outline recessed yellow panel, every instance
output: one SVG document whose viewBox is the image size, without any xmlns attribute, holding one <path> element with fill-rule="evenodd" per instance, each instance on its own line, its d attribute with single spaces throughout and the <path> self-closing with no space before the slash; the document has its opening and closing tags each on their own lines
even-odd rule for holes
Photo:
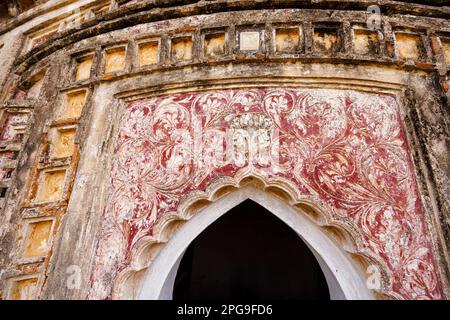
<svg viewBox="0 0 450 320">
<path fill-rule="evenodd" d="M 171 54 L 172 60 L 177 61 L 182 61 L 191 60 L 192 58 L 192 51 L 193 47 L 192 38 L 190 37 L 184 37 L 180 38 L 172 39 L 171 52 Z"/>
<path fill-rule="evenodd" d="M 158 42 L 151 42 L 147 43 L 143 43 L 139 45 L 138 54 L 139 66 L 142 66 L 155 64 L 159 62 L 159 47 Z"/>
<path fill-rule="evenodd" d="M 108 73 L 120 71 L 124 70 L 125 66 L 126 51 L 125 48 L 115 48 L 117 49 L 113 49 L 106 51 L 105 56 L 105 73 Z"/>
<path fill-rule="evenodd" d="M 91 56 L 80 59 L 77 64 L 76 75 L 76 81 L 85 80 L 85 79 L 89 79 L 91 75 L 91 71 L 93 60 L 93 58 L 94 57 Z"/>
<path fill-rule="evenodd" d="M 299 46 L 300 36 L 298 28 L 287 28 L 283 29 L 277 29 L 275 32 L 275 48 L 277 52 L 293 52 L 298 50 Z"/>
<path fill-rule="evenodd" d="M 42 173 L 38 190 L 38 201 L 43 202 L 48 202 L 60 200 L 63 192 L 65 176 L 66 172 L 64 169 L 60 171 L 47 171 Z"/>
<path fill-rule="evenodd" d="M 80 116 L 84 106 L 85 102 L 86 95 L 86 91 L 82 90 L 84 91 L 78 91 L 67 94 L 66 105 L 63 115 L 64 118 L 77 118 Z"/>
<path fill-rule="evenodd" d="M 37 285 L 38 279 L 36 278 L 29 278 L 31 279 L 26 279 L 22 280 L 14 281 L 12 286 L 10 295 L 11 299 L 16 300 L 31 300 L 35 299 Z"/>
<path fill-rule="evenodd" d="M 48 253 L 50 236 L 51 236 L 52 221 L 39 221 L 41 222 L 30 223 L 27 234 L 25 247 L 24 254 L 23 252 L 24 257 L 39 257 L 44 256 Z"/>
<path fill-rule="evenodd" d="M 423 54 L 423 47 L 421 37 L 418 35 L 412 34 L 398 33 L 395 35 L 396 41 L 396 47 L 398 55 L 402 58 L 409 59 L 420 59 Z"/>
<path fill-rule="evenodd" d="M 447 66 L 450 66 L 450 41 L 443 41 L 442 43 L 444 55 Z"/>
<path fill-rule="evenodd" d="M 313 39 L 314 47 L 315 51 L 330 53 L 339 51 L 339 45 L 340 47 L 338 32 L 332 29 L 327 30 L 325 29 L 320 29 L 318 30 L 314 30 Z"/>
<path fill-rule="evenodd" d="M 220 33 L 218 34 L 206 35 L 205 38 L 205 55 L 211 57 L 223 55 L 225 52 L 225 35 L 224 33 Z"/>
<path fill-rule="evenodd" d="M 59 158 L 68 157 L 72 155 L 74 151 L 74 145 L 75 141 L 76 129 L 72 129 L 68 130 L 57 130 L 52 143 L 51 150 L 52 150 L 51 155 L 54 158 Z"/>
<path fill-rule="evenodd" d="M 367 30 L 362 30 L 354 29 L 354 42 L 355 52 L 359 54 L 377 54 L 379 46 L 378 36 L 376 32 Z"/>
</svg>

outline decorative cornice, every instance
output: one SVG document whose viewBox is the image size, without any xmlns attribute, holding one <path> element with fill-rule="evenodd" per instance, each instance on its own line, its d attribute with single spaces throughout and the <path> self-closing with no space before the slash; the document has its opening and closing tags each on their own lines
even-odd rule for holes
<svg viewBox="0 0 450 320">
<path fill-rule="evenodd" d="M 54 52 L 79 41 L 113 31 L 146 23 L 179 18 L 197 15 L 233 11 L 273 9 L 320 9 L 350 11 L 358 11 L 366 13 L 369 6 L 373 5 L 373 1 L 363 0 L 357 1 L 345 0 L 341 1 L 333 0 L 287 0 L 279 1 L 263 0 L 257 1 L 243 0 L 212 0 L 208 1 L 184 0 L 145 0 L 134 4 L 123 6 L 106 13 L 101 14 L 89 20 L 82 23 L 80 28 L 75 30 L 71 29 L 57 33 L 16 60 L 14 65 L 22 71 Z M 401 14 L 444 19 L 450 19 L 450 7 L 435 7 L 386 0 L 377 2 L 383 15 L 387 16 Z"/>
</svg>

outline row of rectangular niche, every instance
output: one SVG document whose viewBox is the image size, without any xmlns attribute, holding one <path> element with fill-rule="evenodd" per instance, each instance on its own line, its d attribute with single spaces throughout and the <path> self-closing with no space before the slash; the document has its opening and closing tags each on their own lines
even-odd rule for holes
<svg viewBox="0 0 450 320">
<path fill-rule="evenodd" d="M 59 102 L 60 108 L 56 114 L 54 123 L 49 129 L 48 134 L 49 148 L 48 148 L 50 164 L 38 171 L 36 184 L 36 188 L 32 188 L 31 200 L 32 210 L 40 211 L 37 207 L 54 204 L 65 199 L 68 192 L 70 164 L 54 166 L 54 164 L 70 157 L 74 154 L 78 120 L 86 103 L 88 89 L 76 89 L 78 90 L 63 93 Z M 24 217 L 24 226 L 22 230 L 20 256 L 18 263 L 22 265 L 39 262 L 46 258 L 51 248 L 58 219 L 52 215 L 33 217 Z M 36 298 L 38 288 L 42 286 L 40 274 L 27 274 L 9 279 L 8 298 L 16 300 L 27 300 Z"/>
<path fill-rule="evenodd" d="M 138 68 L 166 63 L 188 63 L 193 61 L 196 55 L 195 51 L 195 33 L 170 36 L 165 42 L 164 37 L 153 37 L 136 40 L 136 53 L 131 55 L 127 42 L 103 48 L 100 63 L 99 74 L 106 74 L 127 71 L 134 65 Z M 269 47 L 266 43 L 266 28 L 237 28 L 235 40 L 235 53 L 244 53 L 271 52 L 275 54 L 296 54 L 303 53 L 305 49 L 305 38 L 302 26 L 273 27 L 272 45 Z M 319 54 L 338 54 L 348 50 L 344 44 L 343 35 L 341 24 L 318 24 L 313 27 L 312 38 L 312 51 Z M 408 59 L 420 61 L 428 61 L 427 39 L 424 35 L 410 31 L 395 31 L 395 56 L 400 59 Z M 232 53 L 229 28 L 203 30 L 201 34 L 199 55 L 201 59 L 212 59 L 228 55 Z M 369 55 L 378 56 L 383 54 L 383 36 L 380 30 L 370 30 L 359 25 L 354 25 L 352 29 L 352 42 L 351 49 L 353 53 L 363 56 Z M 89 79 L 93 72 L 95 57 L 93 52 L 75 58 L 74 79 L 78 81 Z M 440 39 L 446 63 L 450 66 L 450 39 Z M 163 44 L 167 43 L 167 50 L 162 49 Z"/>
<path fill-rule="evenodd" d="M 49 147 L 49 158 L 51 162 L 57 162 L 73 155 L 75 148 L 75 140 L 77 129 L 77 122 L 86 103 L 87 89 L 80 89 L 64 93 L 60 102 L 61 108 L 56 114 L 56 125 L 51 126 L 48 133 Z M 20 256 L 18 263 L 22 265 L 43 261 L 51 248 L 57 219 L 53 216 L 38 216 L 24 219 L 25 225 L 22 232 L 23 242 L 21 246 Z M 61 201 L 69 191 L 67 188 L 68 184 L 70 165 L 50 166 L 39 170 L 37 178 L 37 185 L 31 196 L 33 206 L 47 205 Z M 8 298 L 16 300 L 27 300 L 36 298 L 38 288 L 42 285 L 39 274 L 27 274 L 9 279 Z M 63 121 L 69 119 L 69 123 L 60 125 L 58 121 Z"/>
<path fill-rule="evenodd" d="M 44 217 L 29 218 L 24 220 L 25 224 L 21 236 L 24 240 L 21 249 L 20 258 L 17 262 L 22 265 L 27 264 L 32 264 L 38 262 L 42 262 L 50 250 L 53 241 L 53 237 L 55 230 L 55 217 L 48 216 Z M 24 274 L 11 278 L 8 283 L 8 294 L 7 299 L 14 300 L 31 300 L 36 299 L 37 292 L 37 288 L 41 286 L 40 281 L 42 280 L 39 273 L 32 273 L 30 274 Z"/>
<path fill-rule="evenodd" d="M 88 89 L 83 88 L 62 93 L 58 103 L 59 107 L 55 115 L 55 119 L 48 131 L 48 140 L 49 144 L 48 153 L 48 158 L 50 162 L 58 163 L 71 157 L 75 151 L 75 142 L 79 120 L 86 104 Z M 32 196 L 33 204 L 43 204 L 60 201 L 64 198 L 67 177 L 68 168 L 65 164 L 63 167 L 58 166 L 56 167 L 47 166 L 41 170 L 37 182 L 37 187 Z"/>
<path fill-rule="evenodd" d="M 73 155 L 75 148 L 75 140 L 77 129 L 77 123 L 86 102 L 87 89 L 79 89 L 74 91 L 63 93 L 61 98 L 59 110 L 56 115 L 55 125 L 50 126 L 48 134 L 50 165 L 38 171 L 36 188 L 32 188 L 31 203 L 32 207 L 57 203 L 64 199 L 69 190 L 67 190 L 70 166 L 66 165 L 53 167 L 50 163 L 60 161 Z M 51 249 L 57 219 L 51 215 L 49 216 L 25 217 L 22 236 L 23 241 L 21 245 L 19 263 L 21 265 L 39 262 L 43 261 Z M 37 289 L 43 284 L 40 284 L 41 278 L 39 274 L 27 274 L 9 279 L 8 299 L 21 300 L 36 299 Z M 57 122 L 69 120 L 68 124 L 61 124 Z"/>
</svg>

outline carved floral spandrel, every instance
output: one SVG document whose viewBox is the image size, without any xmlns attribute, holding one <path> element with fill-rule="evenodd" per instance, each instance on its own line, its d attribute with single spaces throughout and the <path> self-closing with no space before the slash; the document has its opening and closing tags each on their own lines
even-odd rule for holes
<svg viewBox="0 0 450 320">
<path fill-rule="evenodd" d="M 89 295 L 91 299 L 111 299 L 112 284 L 118 273 L 130 264 L 132 248 L 142 237 L 152 235 L 156 220 L 179 207 L 181 198 L 196 190 L 204 191 L 210 184 L 222 177 L 233 177 L 241 168 L 250 166 L 267 179 L 275 177 L 286 179 L 294 183 L 302 194 L 315 196 L 327 204 L 334 219 L 358 231 L 363 247 L 384 262 L 392 276 L 391 287 L 384 290 L 387 294 L 408 299 L 443 299 L 442 287 L 432 249 L 397 104 L 392 96 L 350 91 L 263 88 L 180 94 L 153 98 L 129 103 L 121 119 L 120 130 L 115 147 L 101 238 L 98 246 Z M 217 161 L 217 150 L 231 150 L 235 161 Z M 257 132 L 251 144 L 244 130 Z M 260 155 L 252 158 L 252 152 Z"/>
</svg>

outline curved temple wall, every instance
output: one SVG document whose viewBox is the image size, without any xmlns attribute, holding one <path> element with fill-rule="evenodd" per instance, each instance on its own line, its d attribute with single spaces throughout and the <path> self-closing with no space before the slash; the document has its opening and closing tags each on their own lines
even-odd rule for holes
<svg viewBox="0 0 450 320">
<path fill-rule="evenodd" d="M 444 299 L 449 297 L 449 129 L 450 7 L 384 1 L 379 4 L 380 17 L 367 12 L 370 2 L 324 1 L 93 1 L 48 1 L 0 25 L 1 143 L 0 296 L 5 299 L 84 299 L 137 298 L 143 281 L 154 260 L 187 221 L 223 196 L 249 184 L 280 199 L 316 224 L 319 230 L 338 245 L 368 283 L 375 269 L 380 275 L 379 285 L 370 287 L 375 298 L 402 299 Z"/>
<path fill-rule="evenodd" d="M 176 214 L 179 210 L 181 198 L 205 189 L 212 184 L 236 185 L 235 179 L 255 176 L 282 185 L 294 184 L 297 202 L 307 201 L 322 208 L 324 223 L 341 228 L 351 234 L 355 242 L 354 253 L 360 253 L 380 262 L 388 283 L 385 293 L 409 299 L 428 298 L 435 299 L 442 298 L 441 282 L 432 256 L 415 180 L 397 105 L 394 98 L 381 95 L 350 91 L 269 88 L 265 89 L 241 89 L 200 93 L 188 93 L 137 101 L 129 104 L 120 120 L 120 127 L 114 151 L 106 208 L 92 281 L 91 298 L 109 298 L 110 289 L 103 277 L 119 272 L 128 265 L 134 246 L 146 236 L 155 236 L 154 225 L 166 215 Z"/>
</svg>

